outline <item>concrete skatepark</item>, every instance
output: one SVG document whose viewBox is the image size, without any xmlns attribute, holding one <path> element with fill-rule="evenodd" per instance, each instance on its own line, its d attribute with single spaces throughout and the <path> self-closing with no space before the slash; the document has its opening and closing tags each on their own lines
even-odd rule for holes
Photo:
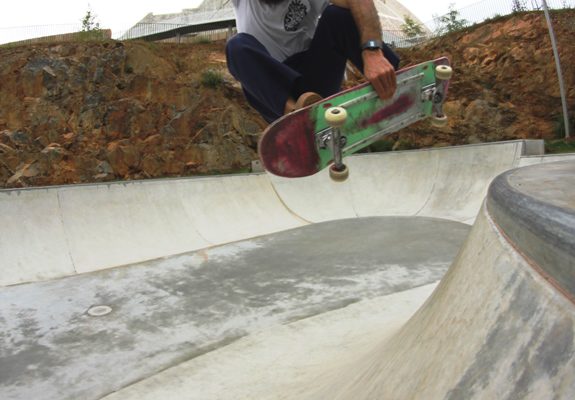
<svg viewBox="0 0 575 400">
<path fill-rule="evenodd" d="M 575 155 L 544 156 L 540 141 L 515 141 L 451 148 L 362 155 L 348 158 L 351 178 L 343 184 L 332 183 L 324 172 L 306 179 L 287 180 L 263 174 L 131 182 L 0 191 L 0 320 L 5 327 L 0 337 L 0 398 L 13 399 L 362 399 L 574 398 L 575 394 Z"/>
</svg>

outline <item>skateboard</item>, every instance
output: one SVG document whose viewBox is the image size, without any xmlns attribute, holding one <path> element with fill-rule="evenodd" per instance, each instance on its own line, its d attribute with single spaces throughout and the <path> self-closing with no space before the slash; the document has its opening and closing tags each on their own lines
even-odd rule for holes
<svg viewBox="0 0 575 400">
<path fill-rule="evenodd" d="M 310 176 L 329 166 L 330 177 L 336 181 L 342 181 L 348 178 L 349 171 L 343 162 L 343 158 L 354 153 L 387 135 L 418 121 L 430 117 L 434 126 L 446 126 L 447 118 L 443 113 L 442 106 L 446 96 L 452 72 L 448 59 L 444 57 L 405 68 L 397 71 L 397 91 L 391 99 L 381 100 L 369 82 L 362 84 L 329 97 L 309 106 L 295 111 L 280 118 L 267 127 L 260 140 L 258 150 L 260 158 L 265 169 L 275 175 L 291 178 Z"/>
</svg>

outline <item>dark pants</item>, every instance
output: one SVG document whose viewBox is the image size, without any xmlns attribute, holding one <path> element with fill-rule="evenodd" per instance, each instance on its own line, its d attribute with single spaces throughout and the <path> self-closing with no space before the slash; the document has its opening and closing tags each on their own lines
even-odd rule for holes
<svg viewBox="0 0 575 400">
<path fill-rule="evenodd" d="M 328 6 L 322 15 L 309 49 L 290 57 L 283 62 L 276 61 L 256 38 L 246 33 L 240 33 L 229 40 L 226 46 L 227 65 L 230 72 L 241 84 L 247 100 L 264 118 L 267 122 L 271 122 L 283 115 L 288 96 L 296 99 L 304 92 L 316 92 L 325 98 L 340 91 L 345 71 L 346 61 L 349 60 L 363 73 L 363 64 L 360 45 L 360 36 L 350 11 L 336 6 Z M 397 70 L 399 63 L 399 57 L 385 45 L 384 55 Z"/>
</svg>

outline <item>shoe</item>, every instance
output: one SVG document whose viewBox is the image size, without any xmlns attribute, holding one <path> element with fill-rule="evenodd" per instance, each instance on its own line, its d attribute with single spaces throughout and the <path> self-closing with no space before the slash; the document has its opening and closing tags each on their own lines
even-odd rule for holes
<svg viewBox="0 0 575 400">
<path fill-rule="evenodd" d="M 318 94 L 314 92 L 307 92 L 300 95 L 298 99 L 299 100 L 295 101 L 291 98 L 287 101 L 284 114 L 287 114 L 299 109 L 309 106 L 323 99 L 323 97 Z"/>
<path fill-rule="evenodd" d="M 298 99 L 295 104 L 294 110 L 297 110 L 311 105 L 322 100 L 324 98 L 318 94 L 314 92 L 306 92 L 301 95 Z"/>
</svg>

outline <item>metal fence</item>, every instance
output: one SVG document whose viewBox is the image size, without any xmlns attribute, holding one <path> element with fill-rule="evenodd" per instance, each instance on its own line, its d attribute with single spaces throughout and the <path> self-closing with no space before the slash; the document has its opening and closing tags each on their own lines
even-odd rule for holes
<svg viewBox="0 0 575 400">
<path fill-rule="evenodd" d="M 494 18 L 521 11 L 533 11 L 542 10 L 542 2 L 538 0 L 485 0 L 462 8 L 456 9 L 458 19 L 465 22 L 466 27 L 475 24 L 480 23 L 488 19 Z M 436 34 L 442 34 L 445 23 L 442 23 L 443 17 L 448 17 L 449 13 L 439 16 L 424 24 Z M 575 8 L 575 0 L 547 0 L 547 4 L 550 9 L 558 9 Z"/>
<path fill-rule="evenodd" d="M 456 26 L 467 27 L 483 22 L 487 20 L 511 14 L 515 12 L 532 11 L 538 11 L 542 10 L 542 2 L 539 0 L 485 0 L 466 7 L 458 9 L 454 8 L 451 12 L 443 15 L 437 16 L 433 19 L 423 24 L 432 32 L 426 35 L 412 36 L 407 35 L 404 31 L 399 30 L 384 30 L 383 35 L 384 41 L 394 47 L 400 47 L 404 48 L 424 43 L 430 39 L 440 36 L 449 31 L 454 24 L 450 25 L 450 23 L 457 22 Z M 557 10 L 560 9 L 575 8 L 575 0 L 547 0 L 548 8 Z"/>
<path fill-rule="evenodd" d="M 202 31 L 197 33 L 183 34 L 179 35 L 177 34 L 174 36 L 169 38 L 158 40 L 158 42 L 167 43 L 200 43 L 211 42 L 221 40 L 226 40 L 237 32 L 236 28 L 231 28 L 227 29 L 217 29 Z"/>
<path fill-rule="evenodd" d="M 44 25 L 30 26 L 16 27 L 0 28 L 0 44 L 20 42 L 38 38 L 49 37 L 77 32 L 82 30 L 81 24 L 62 24 L 60 25 Z"/>
<path fill-rule="evenodd" d="M 191 24 L 204 23 L 214 19 L 222 20 L 230 17 L 228 10 L 214 10 L 201 13 L 200 17 L 190 15 L 184 23 L 165 21 L 154 23 L 140 23 L 126 30 L 116 32 L 112 32 L 112 38 L 120 40 L 126 40 L 161 32 L 174 32 L 169 41 L 176 42 L 183 42 L 221 39 L 227 30 L 209 28 L 202 32 L 195 32 L 188 35 L 178 34 L 178 29 L 185 28 Z M 455 16 L 459 22 L 463 22 L 466 27 L 499 16 L 507 15 L 516 11 L 542 10 L 541 0 L 484 0 L 469 6 L 461 8 L 454 8 Z M 82 28 L 80 24 L 67 24 L 63 25 L 48 25 L 6 28 L 0 28 L 0 44 L 23 41 L 38 38 L 55 37 L 55 40 L 62 40 L 60 35 L 80 32 Z M 424 24 L 434 33 L 415 37 L 408 37 L 403 31 L 391 30 L 384 30 L 384 40 L 389 43 L 398 47 L 409 47 L 441 34 L 445 32 L 445 20 L 450 18 L 449 13 L 442 16 L 438 16 Z M 575 0 L 548 0 L 547 5 L 552 9 L 575 8 Z M 167 37 L 162 37 L 157 40 L 167 41 Z"/>
<path fill-rule="evenodd" d="M 161 42 L 188 43 L 220 40 L 225 39 L 235 32 L 235 28 L 219 29 L 208 29 L 193 33 L 183 35 L 177 34 L 178 28 L 184 28 L 188 25 L 182 24 L 152 24 L 144 23 L 138 25 L 138 35 L 131 29 L 126 31 L 112 32 L 108 29 L 86 32 L 82 31 L 81 26 L 69 24 L 63 25 L 47 25 L 22 27 L 0 28 L 0 45 L 15 45 L 46 42 L 60 42 L 86 39 L 95 40 L 105 40 L 113 38 L 117 40 L 129 40 L 136 39 L 142 36 L 150 35 L 162 32 L 174 32 L 170 38 L 156 40 Z"/>
<path fill-rule="evenodd" d="M 196 35 L 199 33 L 220 30 L 235 26 L 235 18 L 234 11 L 231 5 L 218 9 L 200 12 L 185 12 L 181 14 L 176 14 L 172 16 L 159 16 L 150 18 L 138 23 L 129 29 L 118 38 L 121 40 L 143 38 L 165 40 L 170 36 L 174 37 L 179 36 L 183 33 Z"/>
<path fill-rule="evenodd" d="M 430 39 L 444 34 L 453 30 L 467 27 L 498 17 L 520 12 L 537 11 L 545 12 L 548 22 L 556 66 L 562 101 L 563 113 L 563 123 L 566 139 L 571 136 L 569 109 L 559 53 L 555 43 L 555 39 L 552 29 L 548 9 L 575 9 L 575 0 L 547 0 L 545 8 L 543 0 L 485 0 L 460 9 L 452 8 L 449 13 L 436 17 L 424 25 L 434 33 L 425 36 L 409 37 L 405 32 L 389 31 L 384 32 L 384 40 L 393 46 L 400 47 L 410 47 L 425 42 Z"/>
</svg>

